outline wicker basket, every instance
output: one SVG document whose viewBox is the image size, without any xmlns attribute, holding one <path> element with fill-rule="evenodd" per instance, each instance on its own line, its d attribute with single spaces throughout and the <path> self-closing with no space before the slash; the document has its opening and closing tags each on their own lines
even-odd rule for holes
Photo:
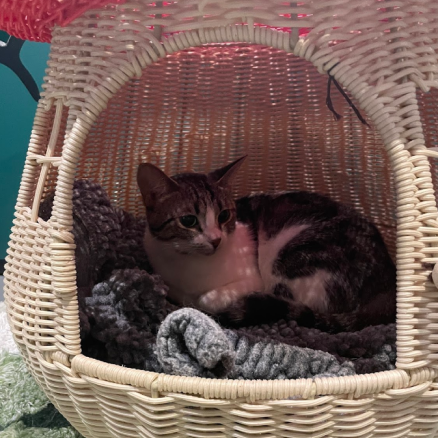
<svg viewBox="0 0 438 438">
<path fill-rule="evenodd" d="M 438 1 L 434 0 L 304 0 L 298 3 L 275 0 L 186 0 L 152 3 L 142 0 L 87 11 L 67 26 L 55 28 L 43 96 L 37 110 L 17 202 L 7 262 L 5 294 L 11 328 L 29 369 L 57 408 L 86 437 L 266 437 L 438 437 L 438 290 L 428 278 L 438 258 L 438 215 L 429 158 L 438 154 L 427 147 L 438 145 L 438 106 L 434 89 L 438 85 Z M 128 369 L 95 361 L 81 354 L 72 227 L 72 185 L 77 176 L 100 182 L 115 204 L 137 214 L 143 211 L 135 180 L 136 166 L 143 161 L 153 161 L 170 173 L 187 169 L 210 170 L 244 153 L 250 157 L 236 184 L 236 195 L 255 190 L 305 189 L 322 192 L 357 207 L 378 225 L 398 263 L 397 368 L 393 371 L 349 377 L 287 381 L 235 381 L 180 377 Z M 346 89 L 371 126 L 363 125 L 340 94 L 332 90 L 333 105 L 344 117 L 336 122 L 325 104 L 328 72 Z M 47 223 L 37 217 L 40 202 L 50 190 L 57 190 L 52 215 Z"/>
</svg>

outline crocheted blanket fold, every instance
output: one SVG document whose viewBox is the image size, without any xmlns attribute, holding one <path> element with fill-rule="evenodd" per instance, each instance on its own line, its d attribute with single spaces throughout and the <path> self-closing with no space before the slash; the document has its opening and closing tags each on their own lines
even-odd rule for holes
<svg viewBox="0 0 438 438">
<path fill-rule="evenodd" d="M 142 245 L 145 221 L 111 205 L 109 198 L 99 185 L 89 181 L 79 180 L 74 184 L 73 199 L 74 233 L 76 246 L 77 283 L 83 354 L 107 362 L 135 368 L 178 375 L 238 379 L 286 379 L 361 374 L 393 369 L 396 357 L 395 343 L 396 337 L 394 324 L 368 327 L 360 332 L 332 334 L 298 326 L 295 321 L 279 321 L 274 324 L 231 329 L 221 327 L 210 317 L 194 309 L 186 308 L 179 309 L 165 298 L 167 289 L 159 276 L 153 274 Z M 54 195 L 49 195 L 41 204 L 40 216 L 47 221 L 50 216 Z"/>
</svg>

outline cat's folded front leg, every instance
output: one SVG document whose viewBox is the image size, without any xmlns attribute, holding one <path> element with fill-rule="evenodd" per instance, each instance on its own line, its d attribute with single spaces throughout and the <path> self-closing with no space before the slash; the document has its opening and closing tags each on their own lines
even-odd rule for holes
<svg viewBox="0 0 438 438">
<path fill-rule="evenodd" d="M 234 327 L 241 327 L 272 323 L 282 320 L 295 320 L 299 326 L 313 327 L 315 324 L 315 316 L 312 310 L 303 304 L 286 299 L 271 294 L 255 293 L 241 298 L 233 303 L 226 309 L 218 312 L 213 312 L 216 319 L 225 326 Z"/>
<path fill-rule="evenodd" d="M 249 294 L 255 294 L 255 292 L 261 285 L 257 282 L 250 282 L 246 279 L 241 281 L 236 281 L 209 291 L 200 296 L 197 302 L 197 307 L 202 310 L 211 314 L 216 314 L 229 308 Z"/>
</svg>

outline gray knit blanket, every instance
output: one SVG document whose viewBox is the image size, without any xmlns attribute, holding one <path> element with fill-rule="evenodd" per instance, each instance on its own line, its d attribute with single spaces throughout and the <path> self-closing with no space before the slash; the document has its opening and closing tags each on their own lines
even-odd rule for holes
<svg viewBox="0 0 438 438">
<path fill-rule="evenodd" d="M 233 379 L 289 379 L 351 375 L 355 373 L 353 364 L 349 361 L 340 364 L 333 355 L 321 351 L 298 347 L 267 340 L 255 340 L 226 329 L 222 328 L 206 315 L 194 309 L 184 308 L 171 313 L 162 323 L 157 336 L 156 349 L 158 360 L 164 372 L 183 376 L 222 377 Z"/>
<path fill-rule="evenodd" d="M 178 308 L 166 299 L 167 289 L 159 276 L 153 274 L 142 245 L 145 218 L 137 218 L 120 209 L 113 207 L 103 189 L 98 185 L 89 181 L 77 180 L 74 187 L 73 198 L 74 234 L 77 247 L 76 252 L 78 295 L 83 354 L 100 360 L 134 368 L 177 375 L 235 379 L 289 379 L 360 374 L 393 369 L 396 357 L 394 324 L 368 327 L 358 332 L 331 334 L 299 326 L 295 321 L 280 320 L 274 324 L 233 329 L 220 326 L 210 317 L 192 308 Z M 49 195 L 40 207 L 40 216 L 46 221 L 50 216 L 54 195 Z"/>
</svg>

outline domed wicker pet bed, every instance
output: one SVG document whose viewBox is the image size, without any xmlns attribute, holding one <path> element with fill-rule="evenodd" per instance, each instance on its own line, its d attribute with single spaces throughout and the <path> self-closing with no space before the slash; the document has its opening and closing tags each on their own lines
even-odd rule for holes
<svg viewBox="0 0 438 438">
<path fill-rule="evenodd" d="M 44 90 L 38 106 L 18 198 L 7 261 L 5 295 L 12 332 L 30 370 L 56 407 L 85 437 L 250 437 L 431 437 L 438 436 L 438 292 L 429 275 L 438 259 L 438 215 L 429 158 L 438 154 L 427 147 L 438 146 L 437 76 L 438 62 L 438 4 L 435 0 L 367 1 L 360 0 L 284 2 L 275 0 L 255 1 L 184 0 L 173 2 L 129 2 L 86 11 L 65 27 L 55 27 Z M 236 194 L 265 190 L 303 189 L 321 192 L 355 206 L 376 223 L 398 263 L 397 370 L 367 375 L 288 381 L 237 381 L 181 377 L 124 368 L 84 357 L 80 344 L 71 198 L 75 178 L 95 180 L 108 192 L 113 204 L 138 215 L 144 213 L 135 178 L 138 163 L 151 160 L 170 174 L 187 169 L 210 170 L 245 153 L 250 156 L 237 181 Z M 344 117 L 337 122 L 326 105 L 328 73 L 348 92 L 371 127 L 364 125 L 333 86 L 333 107 Z M 56 193 L 51 217 L 47 222 L 37 217 L 41 200 L 54 189 Z"/>
</svg>

